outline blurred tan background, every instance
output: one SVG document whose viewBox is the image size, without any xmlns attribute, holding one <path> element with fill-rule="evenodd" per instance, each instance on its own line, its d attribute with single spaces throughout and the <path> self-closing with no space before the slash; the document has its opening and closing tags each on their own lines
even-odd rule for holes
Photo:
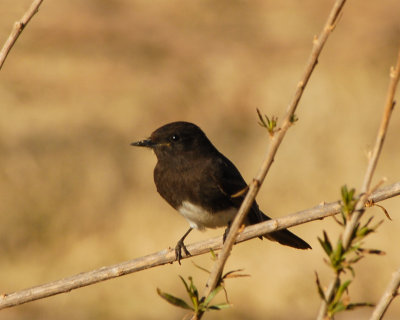
<svg viewBox="0 0 400 320">
<path fill-rule="evenodd" d="M 12 50 L 0 74 L 0 292 L 11 292 L 141 256 L 175 245 L 189 225 L 157 195 L 152 176 L 155 158 L 149 151 L 131 148 L 129 143 L 147 136 L 156 128 L 170 121 L 185 120 L 197 123 L 220 150 L 234 162 L 248 181 L 256 174 L 268 144 L 267 132 L 257 125 L 256 108 L 281 119 L 306 62 L 314 35 L 320 32 L 333 1 L 227 1 L 63 0 L 45 1 Z M 400 37 L 400 2 L 396 0 L 367 1 L 355 0 L 347 3 L 337 28 L 328 41 L 298 109 L 299 120 L 285 138 L 258 198 L 261 208 L 271 216 L 276 217 L 338 198 L 343 183 L 359 188 L 365 171 L 367 151 L 373 146 L 386 94 L 389 67 L 395 63 Z M 334 239 L 341 229 L 329 218 L 292 229 L 314 246 L 312 251 L 301 252 L 266 241 L 253 240 L 235 247 L 226 270 L 242 268 L 252 276 L 226 282 L 232 309 L 209 313 L 208 319 L 314 319 L 319 304 L 313 271 L 318 271 L 324 284 L 328 282 L 330 273 L 317 240 L 325 228 Z M 192 275 L 200 288 L 208 276 L 186 260 L 181 265 L 167 265 L 17 307 L 1 311 L 0 318 L 8 320 L 31 319 L 180 319 L 185 313 L 157 297 L 156 288 L 181 296 L 186 296 L 178 276 Z M 356 279 L 350 289 L 352 300 L 376 302 L 394 270 L 400 266 L 400 201 L 398 197 L 382 203 L 392 216 L 393 222 L 385 221 L 378 233 L 370 236 L 366 246 L 386 250 L 387 256 L 369 257 L 358 264 Z M 398 105 L 394 113 L 375 178 L 387 177 L 389 184 L 400 180 L 400 118 Z M 0 5 L 0 43 L 4 43 L 14 23 L 30 5 L 31 0 L 1 0 Z M 186 243 L 221 234 L 223 229 L 192 233 Z M 337 319 L 366 319 L 371 310 L 361 310 L 339 315 Z M 397 298 L 385 319 L 400 319 L 400 302 Z M 192 259 L 207 269 L 211 266 L 210 256 Z M 374 208 L 368 212 L 383 218 L 381 211 Z"/>
</svg>

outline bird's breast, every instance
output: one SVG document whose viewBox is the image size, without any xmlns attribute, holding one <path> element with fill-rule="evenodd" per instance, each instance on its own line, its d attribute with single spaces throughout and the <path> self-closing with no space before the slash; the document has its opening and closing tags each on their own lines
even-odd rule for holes
<svg viewBox="0 0 400 320">
<path fill-rule="evenodd" d="M 234 218 L 237 212 L 237 208 L 232 207 L 227 209 L 215 212 L 211 212 L 203 208 L 188 201 L 183 201 L 181 205 L 178 208 L 179 213 L 186 218 L 192 228 L 203 230 L 206 228 L 215 228 L 227 226 L 229 222 L 233 221 Z"/>
</svg>

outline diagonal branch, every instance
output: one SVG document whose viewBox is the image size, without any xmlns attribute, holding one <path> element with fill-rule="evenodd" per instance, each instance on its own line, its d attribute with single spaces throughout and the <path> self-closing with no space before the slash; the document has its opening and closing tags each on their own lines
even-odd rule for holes
<svg viewBox="0 0 400 320">
<path fill-rule="evenodd" d="M 390 77 L 390 81 L 382 119 L 380 125 L 377 136 L 375 145 L 370 159 L 368 165 L 361 190 L 362 195 L 357 202 L 355 209 L 344 231 L 342 244 L 345 251 L 348 249 L 351 244 L 351 237 L 361 217 L 365 210 L 365 204 L 367 200 L 367 194 L 370 193 L 372 178 L 381 152 L 388 127 L 389 121 L 395 104 L 394 97 L 400 74 L 400 49 L 399 51 L 396 66 L 391 68 Z M 333 298 L 335 286 L 339 278 L 340 274 L 335 274 L 328 287 L 325 293 L 325 298 L 321 304 L 317 319 L 322 320 L 325 316 L 327 311 L 328 303 Z"/>
<path fill-rule="evenodd" d="M 38 11 L 41 4 L 44 0 L 34 0 L 30 7 L 19 21 L 15 22 L 11 33 L 5 43 L 0 52 L 0 71 L 11 49 L 27 24 Z"/>
<path fill-rule="evenodd" d="M 394 298 L 400 294 L 399 290 L 400 286 L 400 269 L 399 269 L 393 273 L 392 278 L 380 300 L 376 306 L 373 313 L 372 314 L 370 320 L 378 320 L 382 319 L 390 304 L 393 300 Z"/>
<path fill-rule="evenodd" d="M 63 293 L 99 282 L 166 264 L 175 262 L 175 255 L 174 250 L 169 248 L 149 255 L 121 263 L 82 273 L 49 283 L 16 292 L 0 294 L 0 309 L 11 307 L 32 301 Z M 274 220 L 267 221 L 256 225 L 249 226 L 240 234 L 236 240 L 237 243 L 251 239 L 267 233 L 316 220 L 322 219 L 340 212 L 340 201 L 330 203 L 321 205 Z M 193 256 L 209 253 L 211 249 L 216 250 L 221 248 L 222 244 L 222 237 L 216 237 L 207 240 L 188 245 L 186 246 Z M 400 181 L 396 183 L 380 189 L 374 192 L 369 199 L 374 203 L 393 197 L 400 195 Z M 190 257 L 182 257 L 185 259 Z"/>
<path fill-rule="evenodd" d="M 292 124 L 297 107 L 301 97 L 315 67 L 318 62 L 318 58 L 326 41 L 336 25 L 339 16 L 345 2 L 345 0 L 336 0 L 327 20 L 318 38 L 314 40 L 313 47 L 304 72 L 298 84 L 293 98 L 288 107 L 280 130 L 275 133 L 271 140 L 267 153 L 257 176 L 249 186 L 249 190 L 232 224 L 224 245 L 215 264 L 214 264 L 208 279 L 204 296 L 208 296 L 213 289 L 217 286 L 227 259 L 231 251 L 239 229 L 243 222 L 273 162 L 276 153 L 287 131 Z"/>
</svg>

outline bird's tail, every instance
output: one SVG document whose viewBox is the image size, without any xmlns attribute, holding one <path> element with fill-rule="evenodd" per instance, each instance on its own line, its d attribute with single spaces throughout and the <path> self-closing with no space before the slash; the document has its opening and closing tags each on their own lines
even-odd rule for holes
<svg viewBox="0 0 400 320">
<path fill-rule="evenodd" d="M 285 229 L 274 232 L 270 233 L 269 233 L 263 236 L 266 238 L 273 241 L 276 241 L 281 244 L 284 245 L 299 249 L 311 249 L 311 246 L 306 242 L 291 232 L 286 229 Z"/>
<path fill-rule="evenodd" d="M 299 249 L 311 249 L 311 246 L 306 242 L 288 230 L 286 229 L 281 230 L 269 233 L 262 236 L 270 240 L 275 241 L 283 245 L 284 245 Z M 259 210 L 254 210 L 249 213 L 250 224 L 254 224 L 272 219 L 263 213 L 257 208 Z"/>
</svg>

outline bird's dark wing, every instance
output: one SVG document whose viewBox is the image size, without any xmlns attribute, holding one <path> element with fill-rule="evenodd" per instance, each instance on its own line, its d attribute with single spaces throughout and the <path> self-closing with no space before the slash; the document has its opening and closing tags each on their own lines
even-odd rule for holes
<svg viewBox="0 0 400 320">
<path fill-rule="evenodd" d="M 229 199 L 233 206 L 239 208 L 241 205 L 247 193 L 248 186 L 239 171 L 231 161 L 221 154 L 219 156 L 217 162 L 218 171 L 217 169 L 218 176 L 215 180 L 218 185 L 220 189 Z M 266 216 L 260 211 L 256 201 L 254 201 L 250 210 L 248 214 L 248 221 L 250 224 L 254 224 L 270 219 Z"/>
<path fill-rule="evenodd" d="M 238 170 L 229 159 L 228 159 L 222 155 L 219 159 L 219 168 L 217 172 L 221 175 L 217 180 L 219 183 L 219 188 L 228 196 L 230 201 L 235 207 L 239 208 L 242 203 L 247 192 L 247 185 L 245 181 Z M 268 239 L 279 242 L 281 244 L 300 249 L 308 249 L 312 247 L 303 240 L 288 230 L 286 229 L 281 230 L 264 235 Z M 267 216 L 259 209 L 258 204 L 254 201 L 247 217 L 248 224 L 255 224 L 272 219 Z"/>
</svg>

